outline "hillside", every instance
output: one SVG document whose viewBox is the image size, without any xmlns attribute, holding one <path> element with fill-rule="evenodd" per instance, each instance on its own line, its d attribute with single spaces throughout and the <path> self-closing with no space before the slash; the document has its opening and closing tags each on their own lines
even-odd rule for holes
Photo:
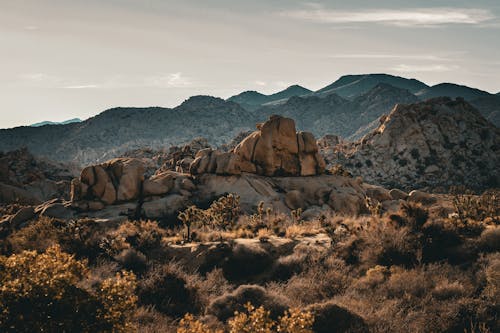
<svg viewBox="0 0 500 333">
<path fill-rule="evenodd" d="M 340 163 L 354 175 L 360 175 L 368 182 L 404 188 L 426 187 L 431 188 L 464 185 L 471 188 L 483 189 L 498 186 L 500 182 L 500 153 L 500 130 L 488 121 L 471 105 L 462 99 L 437 98 L 423 102 L 407 105 L 397 105 L 388 116 L 383 118 L 379 127 L 359 141 L 324 149 L 324 154 L 330 164 Z"/>
<path fill-rule="evenodd" d="M 157 107 L 145 108 L 116 108 L 108 110 L 83 122 L 65 125 L 38 127 L 40 128 L 26 127 L 0 130 L 0 151 L 7 151 L 16 149 L 20 147 L 26 147 L 34 154 L 44 156 L 57 161 L 72 161 L 81 164 L 106 160 L 119 155 L 125 151 L 142 148 L 162 148 L 191 141 L 194 137 L 205 136 L 210 143 L 219 145 L 228 142 L 241 131 L 253 125 L 253 116 L 237 104 L 217 98 L 205 96 L 196 96 L 190 98 L 176 108 L 170 109 Z"/>
<path fill-rule="evenodd" d="M 495 126 L 500 127 L 500 95 L 488 95 L 490 96 L 481 97 L 471 100 L 471 104 L 481 111 L 481 112 L 485 117 L 487 119 L 495 125 Z"/>
<path fill-rule="evenodd" d="M 364 128 L 383 114 L 388 113 L 393 106 L 398 103 L 413 103 L 419 99 L 408 91 L 385 84 L 379 84 L 367 92 L 350 101 L 332 92 L 324 97 L 313 95 L 314 96 L 293 97 L 283 103 L 276 105 L 266 105 L 255 111 L 255 115 L 259 120 L 274 114 L 278 114 L 295 119 L 299 128 L 303 130 L 309 130 L 317 136 L 323 136 L 327 134 L 333 134 L 348 138 L 360 136 L 367 131 L 359 128 Z"/>
</svg>

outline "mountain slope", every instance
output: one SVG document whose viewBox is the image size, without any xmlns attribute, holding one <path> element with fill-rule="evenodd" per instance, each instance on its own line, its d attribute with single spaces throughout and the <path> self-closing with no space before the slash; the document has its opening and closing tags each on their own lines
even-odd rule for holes
<svg viewBox="0 0 500 333">
<path fill-rule="evenodd" d="M 240 104 L 243 107 L 248 110 L 254 110 L 263 104 L 281 100 L 289 98 L 293 96 L 300 96 L 308 94 L 313 91 L 298 85 L 292 85 L 284 90 L 270 95 L 265 95 L 260 93 L 256 91 L 246 91 L 237 95 L 231 97 L 226 100 Z"/>
<path fill-rule="evenodd" d="M 383 185 L 407 188 L 426 187 L 432 188 L 459 185 L 480 189 L 498 186 L 500 182 L 500 130 L 489 122 L 471 105 L 462 99 L 438 98 L 409 105 L 398 105 L 384 118 L 379 127 L 359 141 L 334 147 L 324 148 L 323 152 L 330 164 L 342 163 L 353 175 L 361 175 L 365 181 Z"/>
<path fill-rule="evenodd" d="M 349 75 L 343 76 L 333 83 L 323 88 L 316 91 L 316 93 L 321 94 L 335 93 L 346 98 L 353 98 L 359 95 L 367 92 L 379 84 L 384 83 L 399 88 L 408 90 L 413 93 L 417 92 L 428 87 L 426 84 L 414 79 L 410 79 L 384 74 L 364 74 L 360 75 Z"/>
<path fill-rule="evenodd" d="M 400 103 L 412 103 L 417 101 L 416 97 L 406 90 L 397 88 L 386 84 L 379 84 L 366 93 L 359 96 L 352 100 L 348 100 L 333 93 L 323 96 L 314 96 L 292 97 L 285 102 L 277 105 L 266 105 L 255 111 L 255 115 L 259 120 L 263 120 L 273 114 L 277 114 L 295 119 L 299 129 L 313 132 L 317 136 L 322 136 L 328 134 L 333 134 L 345 137 L 353 136 L 360 128 L 368 125 L 373 121 L 378 119 L 381 115 L 390 111 L 395 104 Z M 361 136 L 367 130 L 359 132 L 357 136 Z"/>
<path fill-rule="evenodd" d="M 500 127 L 500 95 L 492 95 L 483 97 L 471 100 L 471 104 L 480 110 L 483 115 L 487 119 L 495 125 L 495 126 Z"/>
<path fill-rule="evenodd" d="M 171 109 L 157 107 L 145 108 L 116 108 L 105 111 L 98 115 L 83 122 L 59 126 L 25 127 L 4 130 L 0 130 L 0 151 L 7 151 L 16 149 L 20 147 L 27 147 L 33 154 L 45 156 L 57 161 L 72 161 L 82 164 L 87 164 L 105 160 L 117 156 L 126 151 L 139 148 L 164 148 L 174 144 L 182 144 L 200 136 L 206 137 L 210 143 L 219 145 L 228 142 L 241 131 L 247 129 L 254 124 L 253 115 L 241 108 L 238 104 L 207 96 L 196 96 L 190 98 L 178 107 Z"/>
<path fill-rule="evenodd" d="M 488 92 L 477 89 L 451 83 L 441 83 L 424 89 L 416 93 L 417 96 L 423 100 L 436 97 L 448 97 L 452 98 L 461 97 L 468 101 L 478 98 L 492 96 Z"/>
</svg>

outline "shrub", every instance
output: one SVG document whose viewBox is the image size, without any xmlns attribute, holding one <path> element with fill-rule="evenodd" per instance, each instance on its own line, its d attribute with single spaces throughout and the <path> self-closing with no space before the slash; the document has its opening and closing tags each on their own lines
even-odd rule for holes
<svg viewBox="0 0 500 333">
<path fill-rule="evenodd" d="M 312 328 L 315 333 L 348 332 L 356 333 L 359 332 L 368 332 L 368 328 L 363 318 L 332 302 L 327 302 L 310 305 L 305 309 L 314 316 L 314 323 Z"/>
<path fill-rule="evenodd" d="M 500 223 L 500 192 L 497 190 L 489 190 L 478 196 L 469 191 L 461 189 L 453 188 L 452 191 L 454 193 L 453 200 L 453 204 L 459 219 L 466 224 L 468 219 L 479 221 L 482 221 L 488 217 L 494 219 L 495 223 Z"/>
<path fill-rule="evenodd" d="M 130 270 L 136 273 L 140 273 L 144 271 L 147 267 L 147 258 L 143 253 L 132 248 L 128 248 L 130 249 L 125 249 L 113 258 L 124 268 Z"/>
<path fill-rule="evenodd" d="M 213 300 L 207 309 L 207 313 L 216 316 L 219 320 L 224 321 L 232 317 L 235 311 L 243 312 L 245 308 L 245 304 L 250 303 L 256 306 L 263 306 L 270 311 L 270 315 L 272 318 L 276 318 L 286 310 L 287 299 L 279 295 L 267 291 L 263 287 L 256 285 L 240 285 L 237 289 L 230 293 L 227 293 Z"/>
<path fill-rule="evenodd" d="M 418 256 L 420 248 L 419 237 L 412 232 L 408 227 L 398 227 L 382 219 L 371 224 L 368 228 L 361 230 L 360 237 L 362 241 L 360 256 L 361 261 L 370 267 L 377 265 L 387 266 L 396 265 L 412 266 L 419 260 Z"/>
<path fill-rule="evenodd" d="M 196 319 L 193 315 L 188 313 L 180 320 L 179 325 L 177 329 L 177 333 L 223 333 L 223 330 L 213 330 L 207 325 Z"/>
<path fill-rule="evenodd" d="M 489 252 L 496 252 L 500 251 L 500 226 L 496 226 L 487 229 L 482 232 L 480 237 L 478 241 L 479 245 L 479 247 L 482 251 Z"/>
<path fill-rule="evenodd" d="M 314 321 L 314 318 L 312 314 L 308 312 L 302 312 L 296 309 L 288 311 L 285 311 L 284 315 L 276 321 L 273 320 L 270 315 L 270 311 L 265 310 L 263 306 L 256 308 L 250 303 L 245 304 L 246 312 L 236 312 L 234 318 L 228 320 L 229 332 L 232 333 L 277 332 L 290 333 L 312 333 L 311 327 Z"/>
<path fill-rule="evenodd" d="M 51 246 L 43 253 L 39 254 L 35 251 L 27 251 L 7 257 L 0 257 L 0 319 L 0 329 L 6 332 L 65 331 L 69 332 L 78 331 L 90 331 L 97 332 L 113 330 L 117 332 L 128 331 L 133 328 L 130 319 L 135 308 L 136 298 L 134 294 L 135 286 L 135 278 L 133 274 L 124 272 L 119 274 L 114 278 L 104 280 L 99 285 L 97 290 L 89 290 L 82 287 L 83 282 L 88 276 L 88 269 L 84 261 L 78 261 L 72 256 L 61 251 L 59 246 Z"/>
<path fill-rule="evenodd" d="M 186 228 L 186 240 L 191 241 L 192 234 L 191 231 L 192 227 L 209 226 L 215 229 L 224 230 L 235 225 L 240 213 L 240 199 L 238 195 L 233 194 L 229 194 L 221 197 L 212 203 L 208 209 L 204 210 L 193 206 L 189 207 L 178 215 L 178 219 L 183 223 Z"/>
<path fill-rule="evenodd" d="M 417 232 L 421 230 L 423 226 L 427 221 L 429 217 L 429 213 L 427 209 L 423 208 L 421 204 L 409 202 L 405 202 L 401 204 L 400 210 L 406 221 L 406 223 L 413 231 Z"/>
<path fill-rule="evenodd" d="M 263 248 L 259 246 L 251 246 L 239 244 L 233 248 L 231 253 L 223 263 L 222 267 L 225 277 L 230 281 L 243 281 L 254 278 L 259 275 L 270 269 L 273 263 L 273 259 L 270 253 L 269 253 Z"/>
<path fill-rule="evenodd" d="M 324 264 L 308 262 L 306 260 L 305 265 L 309 264 L 310 268 L 298 274 L 293 276 L 287 281 L 278 285 L 274 288 L 278 293 L 286 295 L 294 306 L 302 306 L 314 303 L 322 302 L 342 293 L 346 290 L 349 285 L 350 281 L 346 268 L 341 264 L 336 267 Z"/>
<path fill-rule="evenodd" d="M 198 313 L 201 308 L 195 277 L 190 276 L 186 273 L 175 263 L 169 263 L 153 269 L 147 273 L 138 285 L 138 295 L 140 304 L 154 306 L 159 312 L 176 318 L 180 318 L 186 313 Z"/>
</svg>

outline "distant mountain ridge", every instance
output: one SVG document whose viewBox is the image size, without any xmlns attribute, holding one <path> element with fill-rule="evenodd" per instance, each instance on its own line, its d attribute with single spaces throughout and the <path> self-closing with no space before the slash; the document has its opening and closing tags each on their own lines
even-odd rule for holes
<svg viewBox="0 0 500 333">
<path fill-rule="evenodd" d="M 264 122 L 271 114 L 278 114 L 295 119 L 298 130 L 311 131 L 317 138 L 327 134 L 339 135 L 350 140 L 357 140 L 378 126 L 383 115 L 387 115 L 396 104 L 413 104 L 427 96 L 444 92 L 454 97 L 462 95 L 475 107 L 490 121 L 498 127 L 500 123 L 500 96 L 472 88 L 451 84 L 443 84 L 430 87 L 419 81 L 383 74 L 345 75 L 335 82 L 315 92 L 297 85 L 271 95 L 264 95 L 257 92 L 245 92 L 225 100 L 209 96 L 193 96 L 174 108 L 151 107 L 141 108 L 118 107 L 107 110 L 82 122 L 55 126 L 23 127 L 0 130 L 0 151 L 9 151 L 26 147 L 33 153 L 58 161 L 70 161 L 83 165 L 103 161 L 135 149 L 165 149 L 173 145 L 185 144 L 198 137 L 204 137 L 211 146 L 220 146 L 228 143 L 239 134 L 253 129 L 256 122 Z"/>
<path fill-rule="evenodd" d="M 491 94 L 482 90 L 452 83 L 443 83 L 432 86 L 430 86 L 416 79 L 409 79 L 397 76 L 386 74 L 361 74 L 357 75 L 346 75 L 341 77 L 333 83 L 313 92 L 306 93 L 304 94 L 302 90 L 295 95 L 287 98 L 277 99 L 273 101 L 263 98 L 259 99 L 256 94 L 263 96 L 267 96 L 254 92 L 245 92 L 227 99 L 237 102 L 244 108 L 250 111 L 255 111 L 262 108 L 276 108 L 275 112 L 281 112 L 284 114 L 289 114 L 295 112 L 286 108 L 291 106 L 287 103 L 287 99 L 299 96 L 305 98 L 309 98 L 315 96 L 320 97 L 326 97 L 332 94 L 348 100 L 353 100 L 371 91 L 376 87 L 382 85 L 390 86 L 407 91 L 419 100 L 424 100 L 437 97 L 452 97 L 450 98 L 462 97 L 480 110 L 485 117 L 497 126 L 500 126 L 500 100 L 498 100 L 498 94 Z M 395 103 L 387 110 L 383 110 L 387 114 L 392 106 L 397 103 L 408 103 L 412 98 L 396 98 L 388 102 Z M 336 134 L 351 136 L 353 138 L 365 133 L 368 127 L 365 127 L 365 130 L 360 129 L 356 135 L 342 132 Z M 321 107 L 324 108 L 331 102 L 328 99 L 323 101 L 325 105 Z M 321 123 L 320 126 L 326 126 L 326 124 Z M 316 104 L 322 101 L 316 100 Z M 301 122 L 298 118 L 299 127 Z M 280 94 L 280 92 L 269 96 Z M 368 128 L 373 128 L 373 124 Z"/>
<path fill-rule="evenodd" d="M 210 138 L 211 143 L 218 145 L 228 142 L 240 132 L 249 128 L 250 124 L 254 124 L 254 116 L 235 103 L 218 98 L 206 96 L 193 96 L 179 106 L 171 109 L 158 107 L 140 108 L 114 108 L 105 111 L 80 123 L 75 123 L 57 126 L 23 127 L 0 130 L 0 151 L 10 151 L 22 147 L 27 147 L 32 154 L 44 156 L 57 161 L 72 161 L 83 165 L 105 160 L 118 156 L 126 151 L 141 148 L 166 148 L 170 146 L 190 142 L 193 138 L 200 137 Z"/>
<path fill-rule="evenodd" d="M 300 97 L 296 96 L 292 97 L 285 102 L 277 105 L 265 105 L 253 112 L 258 118 L 263 119 L 273 114 L 278 114 L 295 119 L 298 129 L 311 131 L 318 137 L 328 134 L 334 134 L 349 138 L 353 138 L 361 136 L 369 130 L 369 127 L 359 132 L 360 127 L 365 127 L 385 113 L 389 112 L 396 103 L 402 103 L 406 104 L 415 102 L 419 99 L 407 90 L 382 83 L 377 85 L 367 92 L 351 100 L 341 97 L 334 93 L 323 96 L 313 95 Z"/>
<path fill-rule="evenodd" d="M 468 101 L 471 101 L 475 99 L 489 96 L 493 95 L 485 91 L 474 88 L 471 88 L 463 85 L 459 85 L 451 83 L 441 83 L 424 89 L 416 93 L 417 96 L 423 100 L 438 97 L 448 96 L 453 98 L 457 97 L 461 97 Z"/>
<path fill-rule="evenodd" d="M 293 85 L 283 90 L 278 92 L 270 95 L 266 95 L 255 91 L 246 91 L 239 94 L 231 97 L 226 100 L 230 101 L 235 102 L 248 109 L 252 110 L 262 105 L 267 103 L 285 99 L 289 98 L 293 96 L 299 96 L 309 94 L 313 92 L 308 89 L 298 85 Z"/>
<path fill-rule="evenodd" d="M 36 123 L 29 125 L 32 127 L 39 127 L 47 125 L 62 125 L 81 122 L 83 121 L 79 118 L 73 118 L 64 121 L 58 122 L 48 121 L 44 121 Z"/>
<path fill-rule="evenodd" d="M 415 79 L 411 79 L 385 74 L 364 74 L 360 75 L 349 75 L 343 76 L 333 83 L 316 91 L 317 94 L 322 94 L 335 93 L 346 98 L 353 98 L 370 90 L 377 85 L 382 83 L 391 85 L 415 93 L 428 87 L 426 84 Z"/>
</svg>

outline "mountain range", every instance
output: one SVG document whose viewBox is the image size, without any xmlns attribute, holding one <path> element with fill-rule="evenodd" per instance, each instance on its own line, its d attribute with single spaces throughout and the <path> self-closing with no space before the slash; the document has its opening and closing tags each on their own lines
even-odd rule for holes
<svg viewBox="0 0 500 333">
<path fill-rule="evenodd" d="M 36 123 L 29 125 L 32 127 L 39 127 L 47 125 L 63 125 L 68 124 L 81 122 L 82 120 L 79 118 L 74 118 L 60 122 L 46 121 L 44 121 Z"/>
<path fill-rule="evenodd" d="M 383 74 L 345 75 L 327 87 L 314 91 L 295 85 L 269 96 L 255 91 L 247 91 L 231 97 L 226 100 L 209 96 L 193 96 L 174 108 L 164 108 L 158 107 L 136 108 L 120 107 L 107 110 L 82 122 L 34 127 L 22 127 L 0 130 L 0 151 L 10 151 L 26 146 L 32 153 L 58 161 L 71 161 L 82 165 L 106 160 L 134 149 L 145 148 L 160 149 L 189 142 L 195 137 L 205 137 L 211 145 L 219 146 L 227 143 L 241 132 L 254 128 L 256 122 L 265 121 L 271 114 L 280 114 L 295 119 L 299 130 L 309 131 L 318 137 L 328 134 L 339 135 L 350 140 L 358 139 L 378 126 L 380 116 L 389 113 L 395 104 L 407 104 L 438 96 L 461 97 L 469 102 L 481 112 L 484 117 L 498 127 L 500 123 L 500 96 L 473 88 L 447 83 L 430 86 L 417 80 Z"/>
</svg>

